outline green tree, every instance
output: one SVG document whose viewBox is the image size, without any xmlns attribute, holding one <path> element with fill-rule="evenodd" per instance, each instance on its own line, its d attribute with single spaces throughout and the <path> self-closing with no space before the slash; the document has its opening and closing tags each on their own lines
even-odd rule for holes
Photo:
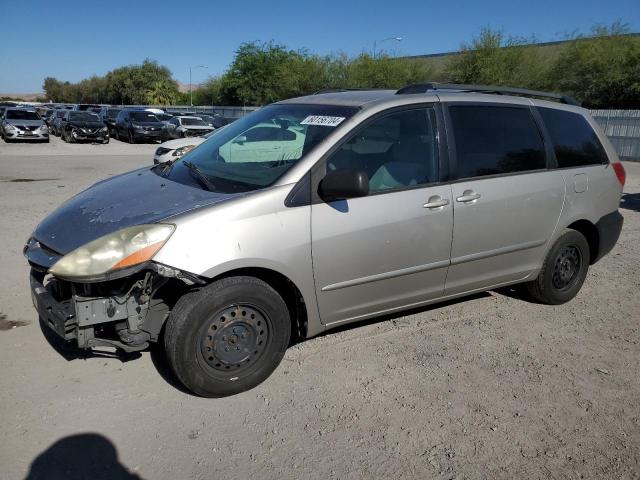
<svg viewBox="0 0 640 480">
<path fill-rule="evenodd" d="M 635 109 L 640 108 L 640 36 L 628 35 L 629 30 L 627 25 L 617 22 L 609 26 L 595 26 L 592 32 L 593 37 L 574 36 L 573 40 L 563 48 L 551 72 L 551 83 L 559 90 L 573 95 L 589 108 L 624 108 Z"/>
<path fill-rule="evenodd" d="M 446 67 L 444 74 L 447 79 L 456 83 L 516 86 L 530 88 L 539 88 L 546 83 L 550 66 L 531 45 L 532 39 L 506 37 L 503 32 L 494 30 L 487 27 L 482 30 L 479 36 L 473 38 L 471 42 L 463 44 L 459 54 L 454 56 Z"/>
<path fill-rule="evenodd" d="M 156 80 L 150 85 L 148 90 L 145 93 L 145 103 L 153 105 L 170 105 L 174 104 L 178 93 L 177 87 L 174 82 L 170 82 L 166 80 Z"/>
</svg>

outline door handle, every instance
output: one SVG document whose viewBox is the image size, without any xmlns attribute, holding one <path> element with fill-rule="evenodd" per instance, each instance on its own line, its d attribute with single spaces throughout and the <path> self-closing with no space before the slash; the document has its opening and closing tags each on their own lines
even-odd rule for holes
<svg viewBox="0 0 640 480">
<path fill-rule="evenodd" d="M 425 208 L 431 209 L 435 209 L 443 207 L 449 204 L 449 200 L 447 199 L 442 199 L 442 198 L 438 196 L 434 196 L 429 198 L 428 203 L 426 203 L 422 206 Z"/>
<path fill-rule="evenodd" d="M 465 190 L 462 195 L 462 196 L 456 198 L 456 201 L 459 202 L 464 203 L 468 203 L 473 202 L 477 200 L 481 197 L 481 195 L 476 193 L 472 190 Z"/>
</svg>

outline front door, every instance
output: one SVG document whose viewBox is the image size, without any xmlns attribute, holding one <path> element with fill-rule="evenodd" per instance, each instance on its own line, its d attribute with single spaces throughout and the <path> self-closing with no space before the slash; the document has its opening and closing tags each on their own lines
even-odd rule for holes
<svg viewBox="0 0 640 480">
<path fill-rule="evenodd" d="M 369 177 L 369 196 L 327 203 L 320 201 L 314 202 L 311 209 L 312 254 L 315 283 L 320 316 L 324 324 L 354 320 L 421 303 L 442 295 L 449 262 L 453 217 L 450 185 L 438 185 L 438 154 L 435 115 L 433 108 L 412 108 L 382 115 L 368 122 L 347 139 L 328 159 L 317 166 L 314 178 L 322 177 L 326 171 L 347 168 L 363 170 Z"/>
</svg>

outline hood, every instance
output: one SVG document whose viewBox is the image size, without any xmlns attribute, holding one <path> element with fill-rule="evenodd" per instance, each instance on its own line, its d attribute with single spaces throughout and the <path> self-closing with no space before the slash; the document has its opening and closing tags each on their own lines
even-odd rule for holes
<svg viewBox="0 0 640 480">
<path fill-rule="evenodd" d="M 156 174 L 149 167 L 105 180 L 96 184 L 68 200 L 41 222 L 36 229 L 33 235 L 42 244 L 63 255 L 93 240 L 126 227 L 142 224 L 155 223 L 186 211 L 218 203 L 242 194 L 226 194 L 207 191 L 172 181 Z"/>
<path fill-rule="evenodd" d="M 165 125 L 161 122 L 143 122 L 133 121 L 132 124 L 133 126 L 148 127 L 162 127 Z"/>
<path fill-rule="evenodd" d="M 30 120 L 10 119 L 5 119 L 5 123 L 18 126 L 24 125 L 25 126 L 40 126 L 44 124 L 44 120 Z"/>
<path fill-rule="evenodd" d="M 83 128 L 87 128 L 91 129 L 100 128 L 104 127 L 104 126 L 103 122 L 99 122 L 93 121 L 92 122 L 86 121 L 69 121 L 68 124 L 74 127 Z"/>
<path fill-rule="evenodd" d="M 214 128 L 208 125 L 182 125 L 182 127 L 188 130 L 214 130 Z"/>
<path fill-rule="evenodd" d="M 160 144 L 159 148 L 175 149 L 186 146 L 193 145 L 198 145 L 204 142 L 206 139 L 202 137 L 197 137 L 193 137 L 185 138 L 181 138 L 167 141 Z"/>
</svg>

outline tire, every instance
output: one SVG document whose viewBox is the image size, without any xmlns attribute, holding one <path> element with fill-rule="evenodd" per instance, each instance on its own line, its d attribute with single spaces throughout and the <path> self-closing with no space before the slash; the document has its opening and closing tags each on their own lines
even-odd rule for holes
<svg viewBox="0 0 640 480">
<path fill-rule="evenodd" d="M 276 291 L 262 280 L 246 275 L 221 279 L 199 290 L 186 294 L 177 302 L 166 324 L 164 342 L 168 362 L 177 377 L 187 389 L 198 395 L 211 398 L 228 396 L 253 388 L 270 376 L 282 359 L 289 344 L 291 332 L 290 318 L 286 304 Z"/>
<path fill-rule="evenodd" d="M 555 305 L 566 303 L 575 297 L 582 287 L 589 268 L 590 252 L 589 244 L 583 235 L 575 230 L 565 229 L 561 236 L 557 239 L 545 258 L 541 271 L 535 280 L 526 284 L 529 294 L 536 300 L 544 304 Z"/>
</svg>

